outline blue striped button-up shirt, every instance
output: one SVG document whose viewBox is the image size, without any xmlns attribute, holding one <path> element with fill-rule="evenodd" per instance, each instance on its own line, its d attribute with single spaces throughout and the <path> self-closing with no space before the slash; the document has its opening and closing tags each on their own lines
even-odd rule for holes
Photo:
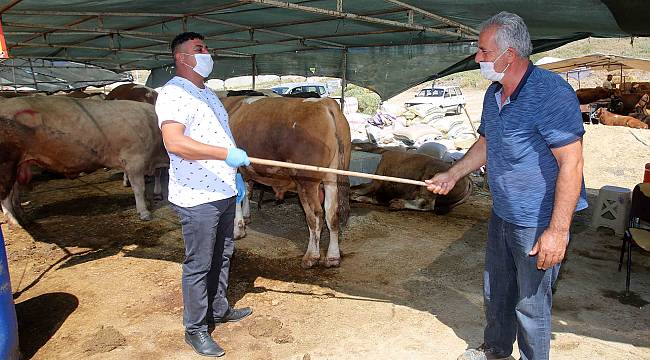
<svg viewBox="0 0 650 360">
<path fill-rule="evenodd" d="M 493 209 L 496 215 L 509 222 L 523 227 L 547 227 L 551 218 L 554 202 L 555 190 L 559 167 L 551 149 L 564 146 L 581 139 L 584 132 L 578 101 L 574 91 L 567 82 L 558 75 L 530 64 L 514 93 L 501 105 L 502 84 L 495 82 L 488 88 L 485 95 L 481 123 L 478 132 L 486 138 L 488 179 L 493 197 Z M 583 180 L 581 193 L 576 210 L 587 208 L 586 194 Z"/>
</svg>

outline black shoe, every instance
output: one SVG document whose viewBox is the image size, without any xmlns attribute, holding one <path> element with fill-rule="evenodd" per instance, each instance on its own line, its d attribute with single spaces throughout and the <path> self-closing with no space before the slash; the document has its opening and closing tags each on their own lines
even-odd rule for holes
<svg viewBox="0 0 650 360">
<path fill-rule="evenodd" d="M 511 356 L 500 353 L 493 349 L 489 348 L 484 344 L 481 344 L 478 348 L 472 349 L 467 350 L 456 359 L 459 360 L 514 360 Z"/>
<path fill-rule="evenodd" d="M 223 356 L 225 352 L 212 338 L 207 331 L 198 331 L 194 333 L 185 332 L 185 342 L 189 344 L 197 353 L 204 356 L 213 357 L 218 357 Z"/>
<path fill-rule="evenodd" d="M 252 314 L 253 310 L 249 306 L 244 308 L 238 309 L 230 308 L 223 318 L 214 318 L 215 323 L 237 322 Z"/>
</svg>

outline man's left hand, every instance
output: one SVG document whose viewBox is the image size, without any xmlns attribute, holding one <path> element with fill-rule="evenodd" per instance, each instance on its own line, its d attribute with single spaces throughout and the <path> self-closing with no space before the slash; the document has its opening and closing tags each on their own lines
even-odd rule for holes
<svg viewBox="0 0 650 360">
<path fill-rule="evenodd" d="M 530 257 L 537 255 L 537 269 L 546 270 L 561 262 L 564 258 L 568 241 L 569 235 L 568 231 L 561 231 L 549 229 L 546 229 L 539 238 L 529 253 Z"/>
<path fill-rule="evenodd" d="M 241 203 L 246 195 L 246 184 L 241 174 L 237 173 L 236 176 L 236 188 L 237 192 L 236 201 L 237 203 Z"/>
</svg>

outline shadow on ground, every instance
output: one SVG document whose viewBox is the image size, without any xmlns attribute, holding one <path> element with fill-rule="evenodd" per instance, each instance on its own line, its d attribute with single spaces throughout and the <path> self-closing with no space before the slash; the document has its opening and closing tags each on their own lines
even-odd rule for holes
<svg viewBox="0 0 650 360">
<path fill-rule="evenodd" d="M 238 250 L 233 260 L 230 295 L 231 303 L 235 303 L 247 293 L 270 291 L 253 285 L 257 277 L 322 286 L 343 293 L 386 301 L 431 313 L 469 344 L 479 344 L 482 338 L 483 312 L 481 303 L 483 256 L 489 208 L 485 201 L 475 204 L 470 201 L 445 216 L 416 212 L 391 213 L 382 208 L 354 205 L 351 213 L 360 219 L 373 215 L 380 222 L 364 227 L 363 239 L 349 242 L 349 237 L 342 241 L 343 257 L 341 268 L 331 269 L 318 268 L 305 270 L 300 267 L 300 255 L 284 257 L 264 257 L 260 251 Z M 79 255 L 72 254 L 61 265 L 67 267 L 125 252 L 126 256 L 169 261 L 179 263 L 183 260 L 183 245 L 176 216 L 162 203 L 156 204 L 154 221 L 142 222 L 137 218 L 130 189 L 123 189 L 115 176 L 113 181 L 102 187 L 103 195 L 91 190 L 80 192 L 36 192 L 25 196 L 33 202 L 27 213 L 35 220 L 25 228 L 36 241 L 55 244 L 64 249 L 72 247 L 90 250 Z M 554 331 L 567 332 L 640 346 L 650 346 L 650 339 L 631 338 L 624 329 L 647 330 L 649 317 L 646 306 L 650 281 L 648 256 L 635 254 L 633 289 L 640 289 L 633 307 L 620 300 L 623 274 L 616 272 L 619 242 L 605 230 L 594 231 L 588 228 L 591 211 L 586 211 L 577 215 L 573 231 L 574 235 L 554 304 Z M 306 249 L 308 233 L 301 208 L 294 197 L 281 204 L 264 204 L 261 210 L 252 209 L 253 223 L 249 230 L 271 237 L 283 239 L 302 252 Z M 58 293 L 53 301 L 37 300 L 18 307 L 22 324 L 35 323 L 39 315 L 47 318 L 45 326 L 29 332 L 37 334 L 34 344 L 26 344 L 32 354 L 56 329 L 56 325 L 77 307 L 75 300 Z M 408 256 L 408 251 L 394 253 L 388 258 L 367 251 L 371 242 L 382 244 L 402 241 L 401 236 L 418 237 L 418 242 L 433 249 L 430 254 L 417 254 L 427 259 L 423 266 L 416 266 Z M 357 265 L 371 258 L 377 262 L 397 262 L 402 278 L 388 278 L 379 272 L 366 274 L 367 278 L 351 276 Z M 466 229 L 454 238 L 444 238 L 444 230 L 449 224 Z M 60 305 L 57 316 L 52 317 L 46 308 Z M 328 233 L 323 231 L 321 249 L 327 249 Z M 272 249 L 278 245 L 267 241 L 262 245 Z M 439 249 L 438 239 L 444 239 L 446 247 Z M 399 228 L 399 234 L 390 231 Z"/>
</svg>

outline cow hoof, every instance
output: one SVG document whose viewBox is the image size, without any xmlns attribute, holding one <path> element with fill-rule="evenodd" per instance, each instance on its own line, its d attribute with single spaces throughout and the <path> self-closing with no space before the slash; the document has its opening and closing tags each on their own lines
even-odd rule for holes
<svg viewBox="0 0 650 360">
<path fill-rule="evenodd" d="M 340 258 L 327 258 L 327 259 L 323 261 L 323 266 L 327 268 L 338 267 L 340 266 Z"/>
<path fill-rule="evenodd" d="M 244 229 L 235 229 L 233 236 L 234 239 L 237 240 L 241 239 L 247 236 L 246 230 Z"/>
<path fill-rule="evenodd" d="M 304 269 L 309 269 L 313 267 L 319 262 L 319 258 L 305 258 L 307 257 L 303 258 L 301 265 Z"/>
<path fill-rule="evenodd" d="M 394 210 L 400 210 L 405 208 L 405 200 L 403 199 L 394 199 L 389 202 L 389 209 Z"/>
<path fill-rule="evenodd" d="M 152 217 L 151 213 L 147 212 L 140 215 L 140 219 L 143 221 L 149 221 L 153 219 L 153 215 Z"/>
<path fill-rule="evenodd" d="M 161 194 L 154 194 L 153 199 L 155 201 L 162 201 L 163 199 L 163 195 Z"/>
</svg>

